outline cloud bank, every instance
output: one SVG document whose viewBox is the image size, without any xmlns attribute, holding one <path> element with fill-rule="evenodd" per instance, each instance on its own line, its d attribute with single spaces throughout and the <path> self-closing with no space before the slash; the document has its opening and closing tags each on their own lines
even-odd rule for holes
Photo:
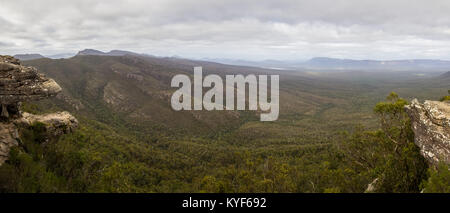
<svg viewBox="0 0 450 213">
<path fill-rule="evenodd" d="M 362 59 L 404 59 L 417 58 L 450 59 L 450 1 L 446 0 L 345 0 L 318 0 L 310 1 L 288 0 L 231 0 L 223 1 L 201 0 L 154 0 L 150 1 L 124 0 L 93 1 L 83 0 L 62 1 L 58 0 L 41 0 L 37 1 L 15 0 L 0 0 L 0 54 L 31 53 L 51 54 L 73 52 L 86 48 L 93 48 L 107 51 L 113 49 L 123 49 L 143 53 L 168 56 L 175 55 L 194 58 L 228 58 L 254 60 L 270 59 L 299 60 L 317 56 Z"/>
</svg>

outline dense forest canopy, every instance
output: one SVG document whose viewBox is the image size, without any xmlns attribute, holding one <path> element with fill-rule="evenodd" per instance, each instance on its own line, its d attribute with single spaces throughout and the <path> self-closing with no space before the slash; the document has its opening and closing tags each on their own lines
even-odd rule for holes
<svg viewBox="0 0 450 213">
<path fill-rule="evenodd" d="M 63 88 L 63 96 L 49 100 L 23 104 L 22 110 L 38 114 L 60 110 L 68 110 L 78 118 L 80 126 L 77 131 L 46 143 L 42 142 L 42 124 L 36 122 L 31 128 L 20 130 L 21 144 L 11 150 L 9 161 L 0 167 L 0 191 L 5 192 L 365 192 L 369 184 L 375 185 L 375 192 L 420 192 L 425 188 L 427 192 L 448 192 L 449 175 L 446 164 L 437 169 L 428 167 L 414 142 L 409 119 L 403 108 L 411 97 L 439 99 L 448 88 L 447 80 L 440 79 L 418 79 L 413 76 L 402 82 L 390 77 L 369 78 L 352 74 L 355 79 L 345 81 L 339 78 L 325 77 L 318 78 L 302 73 L 287 73 L 280 70 L 280 119 L 275 122 L 260 122 L 255 113 L 245 112 L 177 113 L 170 110 L 166 94 L 172 90 L 168 86 L 171 76 L 179 72 L 188 74 L 193 65 L 201 65 L 211 73 L 234 73 L 248 69 L 211 63 L 149 58 L 77 56 L 73 58 L 60 60 L 40 59 L 28 62 L 56 80 Z M 252 68 L 250 72 L 268 73 L 267 70 Z M 383 97 L 393 90 L 398 91 L 405 99 L 393 92 L 383 101 Z M 391 75 L 407 76 L 403 72 Z"/>
</svg>

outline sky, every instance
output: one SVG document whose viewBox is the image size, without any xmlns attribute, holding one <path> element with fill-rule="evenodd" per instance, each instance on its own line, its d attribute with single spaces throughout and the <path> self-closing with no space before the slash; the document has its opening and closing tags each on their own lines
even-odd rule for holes
<svg viewBox="0 0 450 213">
<path fill-rule="evenodd" d="M 0 54 L 37 53 L 48 55 L 63 53 L 75 53 L 80 50 L 90 48 L 106 51 L 118 49 L 161 56 L 177 56 L 191 58 L 221 58 L 251 60 L 303 60 L 315 57 L 326 57 L 387 60 L 400 59 L 439 59 L 450 60 L 450 0 L 444 0 L 260 0 L 153 0 L 149 1 L 127 0 L 41 0 L 37 1 L 21 0 L 0 0 Z"/>
</svg>

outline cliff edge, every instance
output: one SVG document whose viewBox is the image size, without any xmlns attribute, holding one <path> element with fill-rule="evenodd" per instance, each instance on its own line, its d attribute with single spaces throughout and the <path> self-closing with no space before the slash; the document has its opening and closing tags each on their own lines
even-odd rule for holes
<svg viewBox="0 0 450 213">
<path fill-rule="evenodd" d="M 450 102 L 431 101 L 427 100 L 423 104 L 414 99 L 411 104 L 405 107 L 406 111 L 411 119 L 412 126 L 415 136 L 415 144 L 420 147 L 421 153 L 431 165 L 436 166 L 441 162 L 449 164 L 450 162 Z"/>
<path fill-rule="evenodd" d="M 78 120 L 67 112 L 61 112 L 42 115 L 35 115 L 28 113 L 23 113 L 20 109 L 21 101 L 33 101 L 55 96 L 61 91 L 61 87 L 52 79 L 46 77 L 38 72 L 36 68 L 23 66 L 19 60 L 11 56 L 0 56 L 0 166 L 7 160 L 11 147 L 20 145 L 19 129 L 24 128 L 29 128 L 37 122 L 43 123 L 45 127 L 47 140 L 54 138 L 72 131 L 78 126 Z"/>
</svg>

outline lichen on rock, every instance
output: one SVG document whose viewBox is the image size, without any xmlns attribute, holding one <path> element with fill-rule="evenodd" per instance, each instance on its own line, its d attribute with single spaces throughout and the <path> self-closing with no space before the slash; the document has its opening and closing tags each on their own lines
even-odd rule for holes
<svg viewBox="0 0 450 213">
<path fill-rule="evenodd" d="M 417 99 L 414 99 L 411 104 L 405 107 L 406 110 L 411 120 L 413 129 L 415 136 L 415 143 L 419 147 L 422 154 L 431 165 L 437 166 L 439 162 L 450 163 L 450 103 L 448 102 L 431 101 L 427 100 L 422 104 L 417 101 Z"/>
<path fill-rule="evenodd" d="M 8 155 L 11 147 L 19 145 L 19 128 L 28 128 L 36 122 L 44 123 L 48 137 L 56 137 L 74 130 L 78 125 L 78 120 L 67 112 L 61 112 L 43 115 L 35 115 L 28 113 L 22 113 L 20 109 L 21 102 L 26 101 L 33 101 L 55 96 L 61 91 L 61 87 L 52 79 L 46 77 L 38 72 L 36 68 L 32 67 L 23 66 L 18 59 L 10 56 L 0 56 L 0 147 L 0 166 L 8 159 Z"/>
</svg>

